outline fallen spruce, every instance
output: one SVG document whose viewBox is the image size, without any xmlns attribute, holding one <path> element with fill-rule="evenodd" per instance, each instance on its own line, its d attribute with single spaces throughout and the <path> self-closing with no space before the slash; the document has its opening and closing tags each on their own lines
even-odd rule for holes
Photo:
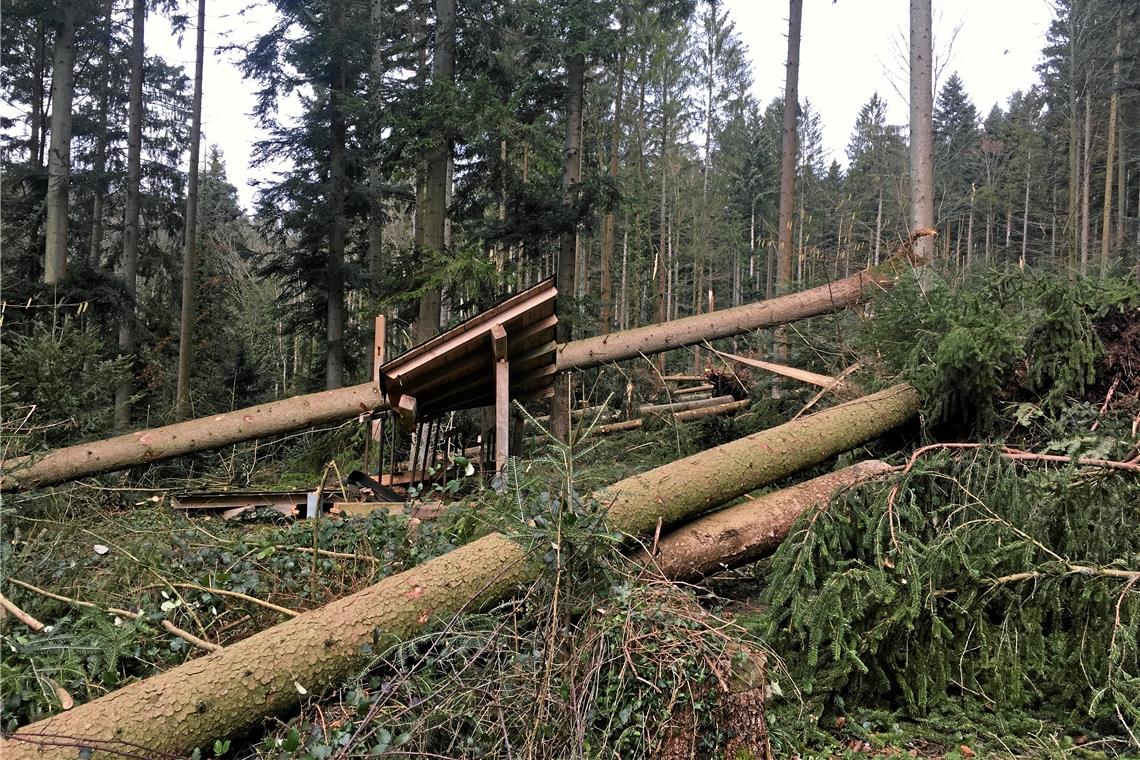
<svg viewBox="0 0 1140 760">
<path fill-rule="evenodd" d="M 362 648 L 377 640 L 400 641 L 457 614 L 498 599 L 539 576 L 543 567 L 519 544 L 497 532 L 336 601 L 161 674 L 133 683 L 98 699 L 20 729 L 0 743 L 0 755 L 9 760 L 87 757 L 106 758 L 116 755 L 151 756 L 189 753 L 198 747 L 255 726 L 265 717 L 295 708 L 306 694 L 321 694 L 343 682 L 363 663 Z M 901 385 L 687 457 L 615 484 L 595 494 L 613 528 L 632 534 L 645 534 L 660 524 L 671 526 L 859 445 L 900 425 L 918 413 L 919 397 L 912 387 Z"/>
</svg>

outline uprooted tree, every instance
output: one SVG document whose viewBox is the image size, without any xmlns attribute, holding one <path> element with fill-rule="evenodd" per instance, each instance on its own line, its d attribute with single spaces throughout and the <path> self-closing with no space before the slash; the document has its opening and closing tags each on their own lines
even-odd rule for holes
<svg viewBox="0 0 1140 760">
<path fill-rule="evenodd" d="M 500 533 L 494 533 L 352 595 L 292 619 L 235 644 L 19 730 L 0 745 L 5 759 L 73 757 L 79 748 L 90 748 L 96 757 L 125 752 L 184 753 L 206 743 L 250 727 L 265 717 L 297 705 L 304 693 L 319 693 L 340 683 L 362 662 L 362 648 L 377 639 L 396 642 L 430 625 L 503 596 L 540 573 L 542 566 L 526 547 Z M 690 518 L 856 446 L 904 423 L 918 411 L 919 396 L 910 386 L 901 385 L 711 449 L 619 482 L 595 494 L 613 528 L 631 534 L 640 534 Z"/>
</svg>

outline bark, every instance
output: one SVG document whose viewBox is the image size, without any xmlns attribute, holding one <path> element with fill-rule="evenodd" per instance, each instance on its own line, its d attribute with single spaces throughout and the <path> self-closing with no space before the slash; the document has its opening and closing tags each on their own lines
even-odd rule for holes
<svg viewBox="0 0 1140 760">
<path fill-rule="evenodd" d="M 109 758 L 116 749 L 144 755 L 181 754 L 259 724 L 266 717 L 295 707 L 302 699 L 298 684 L 309 694 L 319 694 L 338 685 L 364 663 L 363 646 L 373 645 L 378 635 L 385 644 L 410 637 L 461 612 L 490 603 L 540 575 L 544 565 L 533 560 L 525 548 L 497 532 L 321 608 L 303 614 L 228 647 L 23 728 L 0 743 L 0 753 L 8 760 L 74 758 L 78 745 L 93 748 L 95 758 Z M 619 482 L 595 494 L 600 504 L 608 506 L 610 527 L 629 534 L 640 534 L 703 512 L 858 445 L 903 423 L 918 411 L 918 394 L 908 386 L 897 387 L 700 453 Z"/>
<path fill-rule="evenodd" d="M 790 0 L 787 62 L 783 117 L 783 136 L 781 157 L 776 265 L 776 292 L 781 295 L 790 292 L 792 283 L 792 240 L 794 203 L 795 199 L 794 190 L 797 150 L 798 84 L 802 7 L 802 0 Z M 777 362 L 785 363 L 788 353 L 788 344 L 785 332 L 778 328 L 774 334 L 773 354 Z M 779 396 L 779 386 L 773 384 L 773 396 Z"/>
<path fill-rule="evenodd" d="M 581 179 L 582 115 L 585 68 L 585 56 L 579 52 L 571 55 L 567 62 L 567 83 L 565 107 L 566 119 L 563 182 L 563 207 L 568 215 L 572 215 Z M 577 225 L 568 219 L 560 237 L 556 281 L 559 291 L 563 296 L 558 305 L 559 319 L 557 330 L 559 340 L 565 342 L 572 339 L 568 309 L 575 293 L 577 236 Z M 567 441 L 569 434 L 570 377 L 564 373 L 555 378 L 551 406 L 551 433 L 560 441 Z"/>
<path fill-rule="evenodd" d="M 822 314 L 835 312 L 863 302 L 880 289 L 887 287 L 908 263 L 905 259 L 892 259 L 881 265 L 829 284 L 797 293 L 788 294 L 757 303 L 679 319 L 665 325 L 657 324 L 571 342 L 560 346 L 557 361 L 559 370 L 579 369 L 656 353 L 790 322 Z"/>
<path fill-rule="evenodd" d="M 934 227 L 934 167 L 932 110 L 933 106 L 931 0 L 911 0 L 910 7 L 910 159 L 911 181 L 911 223 L 914 230 Z M 920 255 L 928 255 L 933 246 L 921 241 L 917 250 Z"/>
<path fill-rule="evenodd" d="M 1101 267 L 1107 266 L 1112 248 L 1112 206 L 1114 159 L 1118 115 L 1121 44 L 1121 18 L 1118 14 L 1116 24 L 1113 72 L 1113 89 L 1110 97 L 1108 127 L 1106 146 L 1106 161 L 1103 212 L 1103 218 L 1101 228 Z"/>
<path fill-rule="evenodd" d="M 1031 169 L 1032 165 L 1032 156 L 1030 153 L 1027 158 L 1025 189 L 1024 197 L 1022 235 L 1022 244 L 1019 262 L 1021 268 L 1025 268 L 1027 261 L 1029 208 Z"/>
<path fill-rule="evenodd" d="M 600 264 L 600 332 L 607 335 L 613 327 L 613 279 L 612 275 L 614 256 L 616 215 L 612 207 L 606 211 L 603 222 Z M 608 173 L 610 180 L 616 187 L 620 156 L 620 145 L 622 133 L 622 111 L 625 77 L 625 55 L 623 50 L 619 50 L 617 79 L 615 88 L 613 122 L 611 130 Z M 619 41 L 625 41 L 625 17 L 623 8 L 622 19 L 622 27 L 619 33 Z"/>
<path fill-rule="evenodd" d="M 329 78 L 329 109 L 330 131 L 329 172 L 329 209 L 328 256 L 326 273 L 327 297 L 326 330 L 326 389 L 331 390 L 343 386 L 344 364 L 345 289 L 346 210 L 345 205 L 347 127 L 344 101 L 348 97 L 345 68 L 341 43 L 344 35 L 345 13 L 345 0 L 329 0 L 329 16 L 331 47 Z"/>
<path fill-rule="evenodd" d="M 179 337 L 179 349 L 175 407 L 176 418 L 185 418 L 189 409 L 190 395 L 190 371 L 193 358 L 193 337 L 196 318 L 196 297 L 197 221 L 204 51 L 205 17 L 206 0 L 198 0 L 195 71 L 190 139 L 190 159 L 188 177 L 183 249 L 182 296 Z"/>
<path fill-rule="evenodd" d="M 680 527 L 660 539 L 652 556 L 645 550 L 633 559 L 640 564 L 654 564 L 661 574 L 675 580 L 694 580 L 724 570 L 749 564 L 775 551 L 800 515 L 809 510 L 825 507 L 836 493 L 859 482 L 892 471 L 892 466 L 876 460 L 870 460 L 812 479 L 800 484 L 764 495 L 712 513 Z"/>
<path fill-rule="evenodd" d="M 734 399 L 729 395 L 700 399 L 677 401 L 668 403 L 647 405 L 640 407 L 639 412 L 642 416 L 649 414 L 658 414 L 668 412 L 676 412 L 731 403 Z"/>
<path fill-rule="evenodd" d="M 445 250 L 445 229 L 447 220 L 448 168 L 451 152 L 450 137 L 446 132 L 446 124 L 439 123 L 427 159 L 426 201 L 423 218 L 424 230 L 423 245 L 430 253 L 437 254 Z M 456 28 L 455 0 L 436 0 L 436 44 L 432 67 L 433 90 L 438 98 L 448 96 L 454 80 Z M 439 332 L 441 323 L 442 286 L 432 286 L 421 297 L 414 332 L 415 343 L 424 342 Z"/>
<path fill-rule="evenodd" d="M 317 425 L 342 421 L 385 406 L 374 382 L 346 388 L 302 396 L 79 445 L 54 450 L 46 453 L 21 457 L 3 462 L 3 475 L 0 479 L 0 490 L 7 491 L 54 485 L 89 476 L 162 460 L 189 453 L 209 450 L 262 437 L 282 434 Z"/>
<path fill-rule="evenodd" d="M 1080 250 L 1080 272 L 1087 275 L 1090 250 L 1089 246 L 1091 168 L 1092 136 L 1091 98 L 1086 95 L 1085 102 L 1084 129 L 1084 150 L 1082 172 L 1081 207 Z"/>
<path fill-rule="evenodd" d="M 99 111 L 92 175 L 93 179 L 92 224 L 89 246 L 88 263 L 91 267 L 100 267 L 104 233 L 103 210 L 107 189 L 106 166 L 109 137 L 108 127 L 111 84 L 111 64 L 110 60 L 113 31 L 113 0 L 106 0 L 103 13 L 104 25 L 103 61 L 106 68 L 103 73 L 103 80 L 100 84 Z"/>
<path fill-rule="evenodd" d="M 129 434 L 112 439 L 58 449 L 35 458 L 23 457 L 6 462 L 0 489 L 8 491 L 50 485 L 262 437 L 291 432 L 327 422 L 342 421 L 384 405 L 374 383 L 367 383 L 331 391 L 294 397 L 258 407 Z M 680 319 L 665 325 L 652 325 L 560 345 L 557 366 L 560 371 L 579 369 L 736 335 L 759 328 L 833 312 L 860 303 L 890 285 L 909 260 L 900 256 L 869 270 L 819 288 L 714 313 Z M 269 410 L 277 410 L 271 425 L 249 425 Z M 140 447 L 134 444 L 135 440 L 148 444 Z"/>
<path fill-rule="evenodd" d="M 76 4 L 73 0 L 61 4 L 52 57 L 52 103 L 48 165 L 48 182 L 46 198 L 45 247 L 43 281 L 47 284 L 58 284 L 66 276 L 67 261 L 70 160 L 72 129 L 72 106 L 74 90 L 74 66 L 76 18 L 77 14 Z"/>
<path fill-rule="evenodd" d="M 737 401 L 730 401 L 707 406 L 678 411 L 673 414 L 673 418 L 680 422 L 685 422 L 712 416 L 720 416 L 732 414 L 746 409 L 753 403 L 748 398 Z"/>
<path fill-rule="evenodd" d="M 383 179 L 381 165 L 381 130 L 378 126 L 373 133 L 372 166 L 369 171 L 369 211 L 367 231 L 369 283 L 374 287 L 378 285 L 382 267 L 383 229 L 385 218 L 382 189 Z M 384 12 L 384 0 L 371 0 L 370 11 L 370 27 L 373 43 L 369 72 L 369 103 L 374 119 L 378 119 L 383 110 L 383 79 L 386 67 L 384 53 L 387 40 L 383 30 Z"/>
<path fill-rule="evenodd" d="M 121 273 L 127 295 L 127 303 L 123 311 L 119 328 L 118 345 L 120 355 L 132 358 L 135 350 L 136 320 L 136 296 L 139 238 L 142 122 L 143 118 L 142 96 L 144 69 L 144 41 L 146 6 L 145 0 L 134 0 L 132 15 L 131 76 L 129 88 L 129 115 L 126 196 L 124 216 L 123 250 Z M 129 377 L 116 389 L 114 420 L 115 430 L 126 430 L 130 424 L 130 405 L 132 385 Z"/>
</svg>

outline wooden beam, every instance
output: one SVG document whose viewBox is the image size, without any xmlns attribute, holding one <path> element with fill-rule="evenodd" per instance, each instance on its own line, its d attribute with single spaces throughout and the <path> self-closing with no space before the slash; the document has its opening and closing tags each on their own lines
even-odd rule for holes
<svg viewBox="0 0 1140 760">
<path fill-rule="evenodd" d="M 510 367 L 507 351 L 507 333 L 501 324 L 492 325 L 491 332 L 495 363 L 495 474 L 500 475 L 504 472 L 509 456 L 510 378 Z"/>
<path fill-rule="evenodd" d="M 403 394 L 397 403 L 395 409 L 400 418 L 401 426 L 406 430 L 411 430 L 416 422 L 418 406 L 416 398 L 407 394 Z"/>
</svg>

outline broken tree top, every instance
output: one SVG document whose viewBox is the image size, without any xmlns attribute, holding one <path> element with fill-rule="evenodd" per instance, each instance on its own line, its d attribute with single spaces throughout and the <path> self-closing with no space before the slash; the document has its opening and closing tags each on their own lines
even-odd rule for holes
<svg viewBox="0 0 1140 760">
<path fill-rule="evenodd" d="M 381 367 L 381 390 L 394 408 L 405 395 L 416 400 L 416 417 L 427 419 L 448 411 L 492 405 L 495 400 L 494 368 L 497 359 L 509 362 L 510 397 L 519 399 L 550 395 L 555 369 L 555 300 L 557 293 L 552 280 L 547 280 L 504 301 L 496 306 L 417 346 Z"/>
</svg>

